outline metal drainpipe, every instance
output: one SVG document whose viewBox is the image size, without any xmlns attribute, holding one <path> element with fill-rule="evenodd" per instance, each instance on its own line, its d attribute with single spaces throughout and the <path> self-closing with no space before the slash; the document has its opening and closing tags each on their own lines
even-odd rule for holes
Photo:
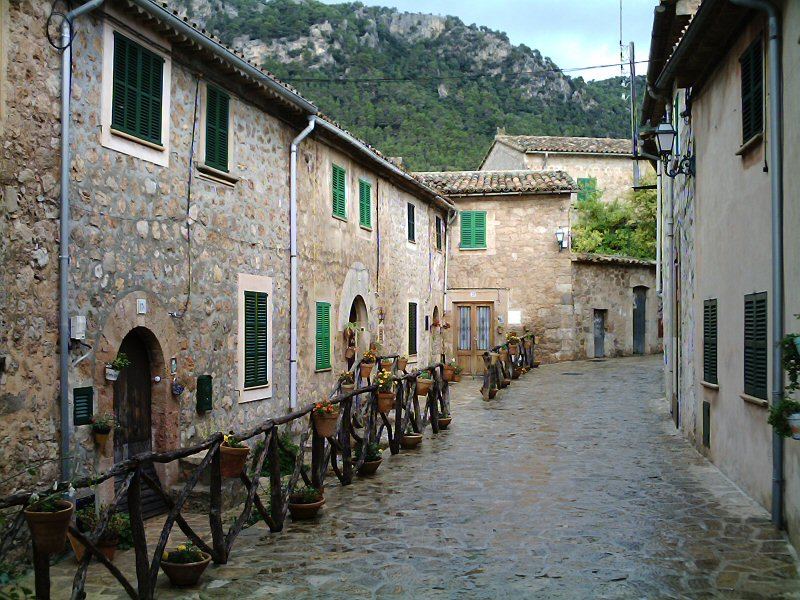
<svg viewBox="0 0 800 600">
<path fill-rule="evenodd" d="M 312 115 L 308 119 L 309 123 L 291 143 L 290 154 L 290 406 L 294 409 L 297 405 L 297 338 L 298 308 L 298 280 L 297 225 L 297 152 L 299 144 L 312 132 L 316 123 L 316 117 Z"/>
<path fill-rule="evenodd" d="M 71 164 L 70 139 L 71 64 L 72 22 L 78 17 L 100 6 L 105 0 L 92 0 L 67 13 L 61 28 L 62 51 L 61 74 L 61 147 L 60 200 L 59 278 L 59 373 L 61 433 L 60 444 L 62 481 L 69 480 L 71 475 L 70 454 L 71 439 L 69 400 L 69 375 L 70 363 L 69 358 L 70 346 L 68 293 L 70 216 L 69 175 Z"/>
<path fill-rule="evenodd" d="M 783 400 L 785 389 L 782 349 L 781 343 L 785 327 L 783 247 L 783 163 L 782 64 L 780 30 L 780 14 L 774 5 L 764 0 L 730 0 L 733 4 L 750 8 L 767 13 L 769 34 L 769 87 L 770 93 L 769 132 L 772 215 L 772 401 L 774 406 Z M 784 440 L 773 431 L 772 522 L 778 529 L 784 526 L 783 503 Z"/>
<path fill-rule="evenodd" d="M 663 297 L 662 254 L 662 236 L 663 232 L 662 219 L 662 173 L 661 164 L 660 160 L 657 164 L 656 184 L 657 206 L 656 258 L 656 292 L 659 297 Z"/>
<path fill-rule="evenodd" d="M 447 307 L 448 275 L 449 254 L 450 246 L 450 240 L 451 236 L 450 227 L 455 220 L 458 213 L 457 209 L 448 209 L 448 214 L 446 222 L 445 237 L 445 247 L 444 270 L 444 299 L 441 318 L 442 320 Z"/>
</svg>

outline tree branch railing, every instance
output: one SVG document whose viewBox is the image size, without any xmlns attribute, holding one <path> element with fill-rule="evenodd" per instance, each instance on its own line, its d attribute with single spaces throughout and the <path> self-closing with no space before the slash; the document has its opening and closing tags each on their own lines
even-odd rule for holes
<svg viewBox="0 0 800 600">
<path fill-rule="evenodd" d="M 360 360 L 354 367 L 357 389 L 342 394 L 339 383 L 330 396 L 331 402 L 340 406 L 336 434 L 327 438 L 320 437 L 314 425 L 312 404 L 283 416 L 267 420 L 249 430 L 233 435 L 242 443 L 259 438 L 263 440 L 240 477 L 245 494 L 240 512 L 226 532 L 222 520 L 222 476 L 220 468 L 223 433 L 215 433 L 200 443 L 173 451 L 143 453 L 118 463 L 102 474 L 59 484 L 57 490 L 92 488 L 112 478 L 125 478 L 116 491 L 113 502 L 104 509 L 93 532 L 81 532 L 74 525 L 69 528 L 71 535 L 86 547 L 86 552 L 79 564 L 73 582 L 71 599 L 85 599 L 86 574 L 93 556 L 107 569 L 131 598 L 149 600 L 153 598 L 162 558 L 175 523 L 189 540 L 219 564 L 227 563 L 239 535 L 255 510 L 273 533 L 283 530 L 290 497 L 301 479 L 323 491 L 329 466 L 342 485 L 349 485 L 365 461 L 367 444 L 380 441 L 385 430 L 392 455 L 401 452 L 400 438 L 408 428 L 420 433 L 430 424 L 434 434 L 439 432 L 438 414 L 449 414 L 449 384 L 444 378 L 444 363 L 433 364 L 423 369 L 432 372 L 432 384 L 422 406 L 416 392 L 417 380 L 421 371 L 396 371 L 397 356 L 391 356 L 392 366 L 395 389 L 394 418 L 377 410 L 377 385 L 360 376 Z M 98 548 L 98 543 L 120 501 L 127 494 L 135 557 L 136 583 L 132 583 Z M 173 497 L 165 491 L 158 480 L 148 475 L 145 467 L 155 463 L 170 463 L 205 451 L 199 464 L 190 472 L 179 493 Z M 187 499 L 206 470 L 210 480 L 209 519 L 210 541 L 197 533 L 182 515 Z M 168 512 L 153 552 L 148 552 L 141 501 L 143 484 L 154 491 L 166 504 Z M 277 427 L 305 420 L 306 424 L 300 433 L 300 449 L 295 455 L 294 468 L 287 482 L 282 477 L 279 456 L 282 444 Z M 34 492 L 19 492 L 0 500 L 0 509 L 20 508 L 0 543 L 0 548 L 6 548 L 21 529 L 24 509 Z M 50 557 L 41 555 L 33 548 L 36 598 L 50 598 Z M 268 462 L 269 500 L 266 506 L 259 495 L 264 464 Z M 305 468 L 305 449 L 311 437 L 311 460 L 310 477 Z M 353 459 L 352 442 L 355 438 L 363 450 Z M 53 494 L 52 489 L 38 495 Z"/>
<path fill-rule="evenodd" d="M 534 356 L 535 346 L 535 337 L 533 333 L 526 333 L 521 336 L 517 355 L 510 354 L 508 343 L 501 344 L 484 353 L 483 358 L 485 368 L 482 385 L 480 390 L 484 400 L 488 400 L 494 397 L 498 390 L 506 387 L 524 371 L 537 367 Z"/>
</svg>

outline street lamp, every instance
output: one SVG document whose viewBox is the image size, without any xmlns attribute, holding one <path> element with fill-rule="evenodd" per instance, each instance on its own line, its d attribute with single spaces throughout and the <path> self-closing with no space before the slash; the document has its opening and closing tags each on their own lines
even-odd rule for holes
<svg viewBox="0 0 800 600">
<path fill-rule="evenodd" d="M 663 159 L 668 159 L 672 152 L 674 145 L 676 134 L 676 132 L 671 123 L 665 120 L 659 124 L 655 132 L 656 142 L 659 154 Z"/>
<path fill-rule="evenodd" d="M 568 230 L 563 227 L 558 227 L 555 233 L 555 237 L 557 242 L 559 246 L 559 251 L 568 247 Z"/>
<path fill-rule="evenodd" d="M 676 156 L 672 166 L 670 166 L 670 157 L 672 154 L 677 133 L 665 116 L 665 120 L 659 124 L 655 131 L 655 135 L 658 152 L 661 157 L 664 164 L 664 171 L 669 177 L 673 178 L 680 174 L 687 176 L 694 176 L 695 172 L 695 157 L 689 152 L 683 156 Z"/>
</svg>

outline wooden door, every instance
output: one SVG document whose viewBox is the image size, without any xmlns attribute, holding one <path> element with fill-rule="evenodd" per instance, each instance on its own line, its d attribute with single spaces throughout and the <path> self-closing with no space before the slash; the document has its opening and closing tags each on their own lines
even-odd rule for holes
<svg viewBox="0 0 800 600">
<path fill-rule="evenodd" d="M 646 340 L 646 302 L 647 288 L 642 286 L 636 286 L 634 290 L 633 330 L 633 346 L 634 354 L 642 355 L 645 354 Z"/>
<path fill-rule="evenodd" d="M 151 396 L 152 384 L 150 360 L 146 344 L 140 333 L 133 329 L 124 339 L 118 353 L 124 353 L 130 361 L 130 366 L 122 370 L 118 379 L 114 385 L 114 408 L 116 421 L 118 426 L 114 434 L 114 458 L 116 463 L 139 454 L 152 450 L 152 400 Z M 145 518 L 165 511 L 166 507 L 158 496 L 149 487 L 142 485 L 142 510 Z M 158 482 L 158 477 L 151 462 L 142 470 Z M 127 497 L 120 502 L 121 509 L 127 509 Z M 123 478 L 118 478 L 115 485 L 119 486 L 122 482 Z"/>
<path fill-rule="evenodd" d="M 465 374 L 483 374 L 483 353 L 491 349 L 492 341 L 493 305 L 483 303 L 461 303 L 455 304 L 456 324 L 455 340 L 456 344 L 456 356 L 458 363 L 463 369 Z"/>
<path fill-rule="evenodd" d="M 594 312 L 594 319 L 593 323 L 594 327 L 594 358 L 600 358 L 605 356 L 604 344 L 605 328 L 605 315 L 606 311 L 595 309 Z"/>
</svg>

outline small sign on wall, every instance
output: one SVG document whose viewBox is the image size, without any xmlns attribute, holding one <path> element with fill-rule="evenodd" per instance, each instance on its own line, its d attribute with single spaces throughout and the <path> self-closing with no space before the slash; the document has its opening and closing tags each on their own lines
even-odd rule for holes
<svg viewBox="0 0 800 600">
<path fill-rule="evenodd" d="M 522 321 L 521 316 L 521 310 L 508 310 L 508 325 L 520 325 Z"/>
</svg>

